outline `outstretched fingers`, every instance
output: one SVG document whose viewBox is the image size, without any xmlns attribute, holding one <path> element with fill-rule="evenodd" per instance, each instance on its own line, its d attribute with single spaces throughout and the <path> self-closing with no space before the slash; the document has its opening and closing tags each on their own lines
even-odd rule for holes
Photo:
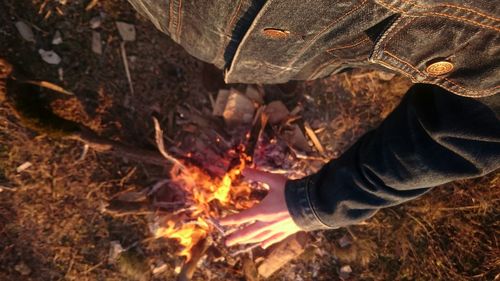
<svg viewBox="0 0 500 281">
<path fill-rule="evenodd" d="M 266 249 L 270 246 L 283 240 L 288 236 L 288 234 L 281 232 L 272 236 L 266 240 L 261 243 L 261 247 L 264 249 Z"/>
<path fill-rule="evenodd" d="M 243 176 L 247 179 L 250 180 L 264 183 L 268 184 L 271 188 L 278 186 L 284 185 L 286 178 L 281 175 L 270 173 L 255 169 L 251 168 L 245 168 L 242 172 Z"/>
<path fill-rule="evenodd" d="M 222 226 L 228 226 L 232 225 L 249 223 L 250 222 L 259 220 L 263 218 L 263 215 L 260 209 L 255 207 L 250 209 L 242 211 L 239 213 L 231 215 L 225 217 L 220 219 L 219 222 Z"/>
</svg>

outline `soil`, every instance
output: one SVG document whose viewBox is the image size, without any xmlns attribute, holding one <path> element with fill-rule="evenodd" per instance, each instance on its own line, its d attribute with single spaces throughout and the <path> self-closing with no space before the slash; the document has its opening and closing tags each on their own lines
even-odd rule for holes
<svg viewBox="0 0 500 281">
<path fill-rule="evenodd" d="M 29 79 L 54 83 L 75 94 L 70 96 L 39 87 L 22 88 L 49 100 L 52 110 L 61 117 L 83 124 L 105 137 L 145 149 L 154 149 L 152 112 L 158 112 L 168 136 L 173 137 L 181 127 L 165 124 L 177 105 L 187 105 L 200 110 L 211 108 L 210 100 L 220 88 L 240 85 L 224 85 L 220 71 L 194 58 L 137 14 L 126 1 L 112 0 L 105 1 L 5 0 L 0 3 L 0 57 L 14 65 L 16 80 Z M 0 280 L 141 280 L 149 269 L 165 264 L 164 272 L 152 276 L 153 280 L 175 280 L 182 258 L 176 256 L 176 242 L 164 239 L 152 240 L 147 218 L 139 215 L 117 217 L 101 212 L 103 203 L 123 190 L 141 190 L 167 175 L 166 169 L 92 151 L 85 153 L 83 143 L 36 133 L 22 124 L 6 101 L 0 107 Z M 426 195 L 409 203 L 383 210 L 363 224 L 337 230 L 313 232 L 305 253 L 273 275 L 270 280 L 428 280 L 499 280 L 500 268 L 498 237 L 500 230 L 500 180 L 498 172 L 482 178 L 460 181 L 437 187 Z M 403 77 L 368 70 L 354 70 L 319 80 L 266 86 L 266 102 L 282 100 L 290 110 L 301 104 L 304 108 L 302 115 L 314 129 L 325 128 L 318 136 L 330 156 L 337 157 L 365 132 L 376 127 L 397 105 L 411 83 Z M 245 280 L 241 264 L 232 265 L 222 261 L 217 264 L 202 262 L 193 280 Z M 130 91 L 120 51 L 121 40 L 114 21 L 123 21 L 136 25 L 137 40 L 125 43 L 134 91 Z M 108 261 L 111 241 L 117 241 L 125 247 L 133 245 L 131 257 L 113 264 Z M 103 43 L 103 52 L 100 56 L 91 50 L 92 29 L 89 22 L 96 17 L 102 18 L 102 25 L 94 30 L 100 33 Z M 33 27 L 36 43 L 23 40 L 15 26 L 20 19 Z M 38 49 L 54 50 L 63 59 L 59 65 L 49 65 L 41 59 Z M 57 30 L 62 34 L 63 43 L 54 46 L 51 41 Z M 345 249 L 338 245 L 346 236 L 353 244 Z M 7 88 L 7 96 L 16 94 L 20 88 Z M 353 271 L 348 277 L 340 269 L 349 266 Z"/>
</svg>

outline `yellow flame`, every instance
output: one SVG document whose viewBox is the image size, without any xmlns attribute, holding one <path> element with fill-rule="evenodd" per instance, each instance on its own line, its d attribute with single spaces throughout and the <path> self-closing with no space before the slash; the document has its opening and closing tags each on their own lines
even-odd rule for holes
<svg viewBox="0 0 500 281">
<path fill-rule="evenodd" d="M 188 171 L 178 172 L 180 171 L 172 168 L 171 177 L 172 181 L 183 187 L 187 194 L 190 206 L 193 210 L 190 214 L 191 218 L 196 218 L 195 222 L 185 223 L 170 220 L 166 222 L 165 226 L 158 228 L 155 234 L 158 237 L 165 237 L 177 240 L 183 249 L 178 255 L 185 256 L 188 261 L 191 257 L 191 250 L 200 240 L 205 238 L 214 228 L 206 222 L 206 218 L 216 217 L 220 216 L 219 209 L 213 207 L 212 201 L 217 201 L 223 206 L 235 209 L 237 204 L 231 200 L 236 197 L 249 198 L 250 190 L 249 186 L 245 184 L 234 186 L 232 185 L 245 167 L 245 160 L 252 159 L 242 153 L 240 164 L 232 169 L 221 178 L 214 179 L 198 167 L 188 166 Z"/>
</svg>

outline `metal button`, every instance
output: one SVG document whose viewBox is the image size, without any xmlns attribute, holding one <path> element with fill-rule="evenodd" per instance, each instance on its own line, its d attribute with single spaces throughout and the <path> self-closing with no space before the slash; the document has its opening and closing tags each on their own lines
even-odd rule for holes
<svg viewBox="0 0 500 281">
<path fill-rule="evenodd" d="M 453 70 L 454 66 L 453 64 L 447 61 L 438 61 L 440 62 L 435 62 L 431 64 L 426 68 L 426 72 L 431 75 L 436 76 L 447 74 Z"/>
<path fill-rule="evenodd" d="M 264 28 L 262 32 L 264 36 L 273 39 L 283 39 L 287 38 L 290 34 L 290 32 L 286 30 L 279 29 L 273 28 Z"/>
</svg>

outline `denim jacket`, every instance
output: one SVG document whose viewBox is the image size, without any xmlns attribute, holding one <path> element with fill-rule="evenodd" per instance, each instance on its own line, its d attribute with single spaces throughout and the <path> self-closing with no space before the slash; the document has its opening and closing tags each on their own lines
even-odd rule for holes
<svg viewBox="0 0 500 281">
<path fill-rule="evenodd" d="M 338 159 L 329 163 L 318 173 L 300 180 L 288 181 L 285 191 L 288 208 L 296 223 L 305 230 L 337 227 L 356 223 L 373 215 L 378 209 L 398 204 L 420 196 L 434 186 L 454 180 L 480 176 L 497 170 L 500 166 L 500 94 L 500 40 L 500 6 L 497 1 L 485 0 L 318 0 L 314 1 L 294 0 L 205 0 L 128 0 L 138 11 L 195 57 L 225 69 L 225 80 L 229 83 L 282 83 L 292 80 L 315 79 L 353 67 L 366 67 L 393 71 L 407 76 L 418 85 L 412 87 L 396 110 L 375 130 L 366 134 Z"/>
<path fill-rule="evenodd" d="M 175 0 L 129 0 L 138 11 L 149 18 L 159 29 L 168 34 L 191 54 L 226 70 L 225 78 L 228 83 L 282 83 L 295 79 L 316 79 L 351 67 L 367 67 L 386 68 L 410 77 L 415 83 L 435 84 L 458 95 L 476 97 L 492 95 L 500 91 L 500 6 L 497 1 L 485 0 L 347 0 L 341 1 L 317 0 L 313 2 L 300 0 L 245 0 L 229 1 L 223 0 L 197 1 Z"/>
</svg>

